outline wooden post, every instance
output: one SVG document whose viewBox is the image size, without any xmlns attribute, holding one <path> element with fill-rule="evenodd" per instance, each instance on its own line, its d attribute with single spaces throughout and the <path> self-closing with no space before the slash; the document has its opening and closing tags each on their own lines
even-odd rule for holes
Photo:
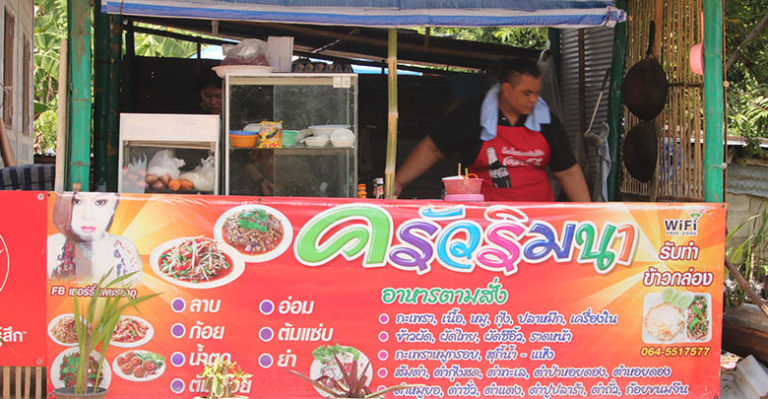
<svg viewBox="0 0 768 399">
<path fill-rule="evenodd" d="M 90 178 L 91 126 L 91 48 L 90 0 L 68 0 L 67 12 L 68 16 L 69 58 L 71 86 L 71 92 L 68 104 L 69 108 L 69 127 L 68 131 L 69 141 L 68 153 L 69 167 L 69 190 L 78 187 L 83 191 L 89 191 Z"/>
<path fill-rule="evenodd" d="M 23 388 L 22 379 L 22 367 L 17 366 L 16 368 L 15 366 L 15 382 L 14 380 L 15 388 L 15 392 L 16 398 L 22 398 L 22 386 Z"/>
<path fill-rule="evenodd" d="M 397 82 L 397 28 L 389 28 L 388 53 L 388 130 L 386 156 L 385 179 L 385 198 L 390 199 L 395 199 L 395 177 L 396 161 L 397 143 L 398 115 Z"/>
<path fill-rule="evenodd" d="M 704 106 L 705 136 L 704 159 L 704 196 L 706 202 L 723 202 L 723 168 L 724 124 L 723 79 L 722 33 L 723 21 L 721 0 L 704 0 L 705 23 L 704 46 Z"/>
<path fill-rule="evenodd" d="M 10 384 L 11 375 L 10 371 L 11 367 L 9 366 L 2 366 L 2 380 L 3 384 L 2 391 L 3 399 L 10 399 L 11 395 L 11 382 Z"/>
<path fill-rule="evenodd" d="M 586 84 L 585 35 L 584 28 L 579 28 L 578 32 L 578 111 L 579 133 L 577 137 L 577 142 L 576 161 L 581 165 L 582 170 L 586 171 L 587 162 L 586 151 L 583 135 L 586 129 Z"/>
<path fill-rule="evenodd" d="M 94 47 L 93 51 L 94 61 L 94 82 L 93 86 L 94 94 L 93 146 L 94 180 L 95 189 L 102 191 L 106 188 L 107 162 L 107 141 L 106 137 L 108 108 L 107 104 L 109 72 L 110 65 L 109 54 L 109 28 L 110 16 L 101 12 L 101 2 L 95 2 L 93 15 L 94 27 Z"/>
<path fill-rule="evenodd" d="M 65 187 L 69 187 L 68 178 L 68 159 L 69 155 L 68 146 L 68 136 L 67 132 L 68 128 L 68 94 L 67 85 L 68 79 L 62 77 L 68 76 L 68 40 L 61 40 L 60 47 L 60 52 L 59 75 L 57 97 L 58 104 L 57 119 L 57 139 L 56 143 L 57 153 L 55 164 L 55 174 L 54 187 L 55 191 L 64 191 Z"/>
<path fill-rule="evenodd" d="M 43 372 L 42 374 L 43 367 L 35 367 L 35 399 L 42 399 Z"/>
<path fill-rule="evenodd" d="M 608 113 L 609 129 L 610 129 L 608 141 L 611 160 L 611 167 L 608 182 L 608 196 L 610 201 L 615 201 L 618 196 L 618 174 L 620 173 L 618 153 L 619 138 L 623 137 L 623 96 L 622 87 L 624 70 L 626 61 L 627 39 L 627 22 L 621 22 L 616 24 L 614 31 L 613 52 L 611 72 L 611 81 L 609 90 Z M 615 4 L 619 8 L 623 10 L 627 10 L 627 0 L 619 0 Z"/>
<path fill-rule="evenodd" d="M 106 140 L 107 144 L 106 165 L 106 189 L 110 192 L 117 192 L 118 172 L 122 166 L 118 164 L 120 97 L 120 89 L 122 58 L 122 16 L 110 16 L 109 49 L 109 77 L 107 83 L 107 109 Z"/>
</svg>

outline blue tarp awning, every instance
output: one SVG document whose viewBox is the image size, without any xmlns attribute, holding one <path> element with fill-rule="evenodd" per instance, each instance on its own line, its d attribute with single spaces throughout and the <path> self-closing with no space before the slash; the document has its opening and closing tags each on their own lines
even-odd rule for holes
<svg viewBox="0 0 768 399">
<path fill-rule="evenodd" d="M 102 0 L 102 11 L 113 14 L 145 16 L 223 20 L 241 20 L 263 22 L 384 27 L 437 26 L 472 27 L 491 26 L 539 26 L 562 27 L 611 26 L 616 22 L 626 20 L 626 12 L 614 7 L 612 0 L 453 0 L 187 0 Z"/>
</svg>

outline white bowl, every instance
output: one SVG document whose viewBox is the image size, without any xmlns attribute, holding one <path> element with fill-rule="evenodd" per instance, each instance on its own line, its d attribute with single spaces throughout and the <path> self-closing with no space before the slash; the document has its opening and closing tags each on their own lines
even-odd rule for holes
<svg viewBox="0 0 768 399">
<path fill-rule="evenodd" d="M 354 134 L 351 130 L 343 128 L 345 129 L 337 129 L 332 132 L 330 136 L 331 142 L 334 147 L 350 147 L 354 145 L 355 138 Z"/>
<path fill-rule="evenodd" d="M 330 136 L 335 130 L 340 129 L 345 129 L 351 127 L 348 125 L 314 125 L 309 127 L 310 132 L 315 136 Z"/>
<path fill-rule="evenodd" d="M 329 141 L 329 137 L 327 136 L 311 136 L 304 138 L 302 141 L 309 147 L 323 147 L 327 145 Z"/>
<path fill-rule="evenodd" d="M 248 131 L 259 132 L 260 128 L 260 124 L 258 123 L 250 123 L 246 125 L 242 130 Z"/>
</svg>

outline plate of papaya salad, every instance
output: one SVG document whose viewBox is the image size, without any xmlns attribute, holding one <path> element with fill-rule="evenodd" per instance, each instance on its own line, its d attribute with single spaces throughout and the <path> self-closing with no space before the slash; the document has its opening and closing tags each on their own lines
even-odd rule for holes
<svg viewBox="0 0 768 399">
<path fill-rule="evenodd" d="M 187 288 L 204 289 L 219 287 L 235 280 L 241 275 L 244 269 L 244 263 L 237 257 L 231 255 L 231 249 L 224 247 L 211 238 L 202 236 L 184 237 L 171 240 L 157 246 L 150 255 L 150 263 L 153 270 L 160 278 L 173 284 Z"/>
</svg>

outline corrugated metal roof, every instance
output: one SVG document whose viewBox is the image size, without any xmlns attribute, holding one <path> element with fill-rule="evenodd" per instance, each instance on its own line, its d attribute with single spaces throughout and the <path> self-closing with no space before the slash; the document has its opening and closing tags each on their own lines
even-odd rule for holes
<svg viewBox="0 0 768 399">
<path fill-rule="evenodd" d="M 727 183 L 726 190 L 731 193 L 738 194 L 747 194 L 761 197 L 768 198 L 768 168 L 763 166 L 747 165 L 741 165 L 737 163 L 730 163 L 727 169 Z"/>
</svg>

